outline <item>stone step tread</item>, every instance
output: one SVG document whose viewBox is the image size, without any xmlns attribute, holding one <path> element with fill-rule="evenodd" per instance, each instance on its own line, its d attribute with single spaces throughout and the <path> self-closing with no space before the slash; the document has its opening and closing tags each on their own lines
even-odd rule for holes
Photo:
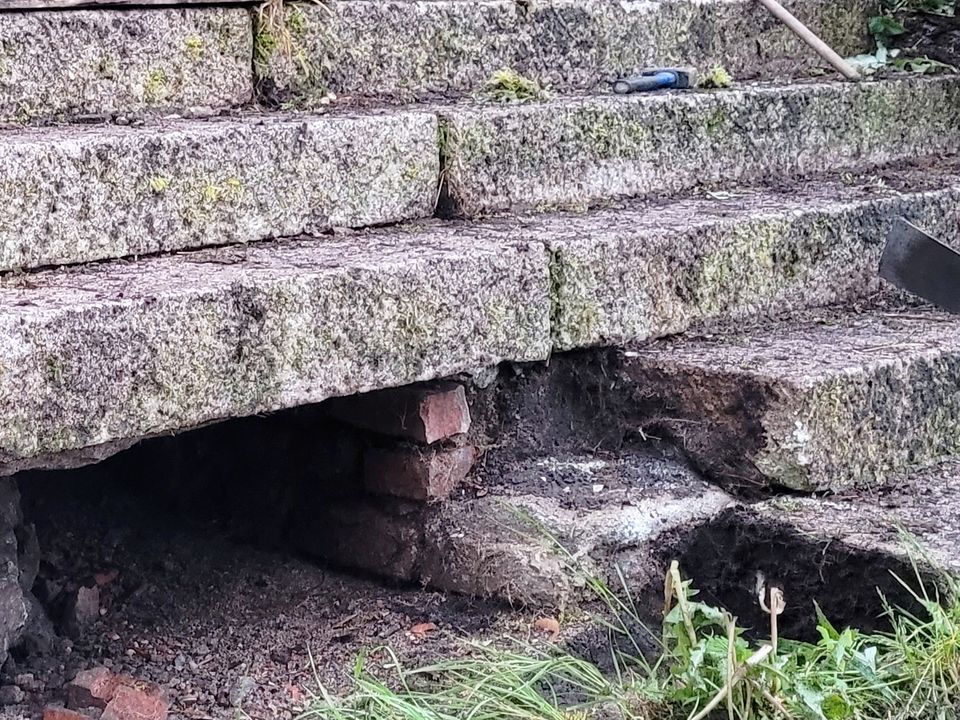
<svg viewBox="0 0 960 720">
<path fill-rule="evenodd" d="M 620 345 L 685 331 L 692 324 L 716 318 L 742 319 L 778 315 L 792 309 L 845 302 L 880 290 L 877 268 L 883 244 L 894 218 L 902 215 L 942 237 L 952 238 L 960 224 L 960 158 L 942 159 L 937 166 L 899 166 L 843 178 L 823 177 L 773 188 L 738 188 L 724 194 L 625 202 L 583 213 L 522 214 L 481 220 L 428 224 L 429 232 L 456 235 L 466 232 L 507 242 L 535 238 L 547 246 L 551 255 L 553 286 L 552 331 L 555 349 L 564 350 L 593 345 Z"/>
<path fill-rule="evenodd" d="M 8 275 L 0 278 L 0 411 L 6 419 L 0 434 L 0 470 L 50 464 L 52 457 L 226 418 L 316 402 L 326 398 L 477 370 L 500 361 L 543 361 L 554 351 L 605 343 L 622 344 L 682 331 L 700 320 L 762 315 L 765 309 L 817 305 L 876 289 L 876 260 L 886 227 L 901 213 L 939 233 L 956 224 L 960 182 L 954 166 L 946 162 L 938 168 L 897 168 L 896 177 L 908 185 L 917 180 L 918 192 L 900 193 L 870 177 L 868 184 L 825 180 L 795 189 L 745 191 L 732 199 L 690 198 L 670 204 L 635 202 L 590 213 L 492 218 L 482 222 L 426 220 L 390 227 L 276 242 L 256 243 Z M 739 259 L 744 242 L 752 248 L 758 235 L 769 239 L 767 254 L 784 260 L 745 263 Z M 747 275 L 714 269 L 746 266 Z"/>
<path fill-rule="evenodd" d="M 436 116 L 428 112 L 396 111 L 381 113 L 155 121 L 141 127 L 110 125 L 31 128 L 0 133 L 0 269 L 31 268 L 289 236 L 341 227 L 373 225 L 433 215 L 439 169 Z"/>
<path fill-rule="evenodd" d="M 833 309 L 823 310 L 823 317 L 777 325 L 748 332 L 663 342 L 639 350 L 631 355 L 656 362 L 659 358 L 668 357 L 675 372 L 710 372 L 719 375 L 748 374 L 758 380 L 805 390 L 815 388 L 836 379 L 841 380 L 869 374 L 876 368 L 899 365 L 921 356 L 928 357 L 945 356 L 960 353 L 960 323 L 954 315 L 932 309 L 907 306 L 861 314 L 845 315 Z"/>
<path fill-rule="evenodd" d="M 816 55 L 769 13 L 747 0 L 668 0 L 661 2 L 610 3 L 603 0 L 545 0 L 530 5 L 507 0 L 490 0 L 480 3 L 457 0 L 431 0 L 427 2 L 373 2 L 345 0 L 330 7 L 301 6 L 289 10 L 287 19 L 297 45 L 298 61 L 294 62 L 274 50 L 275 40 L 267 30 L 261 31 L 256 68 L 279 99 L 306 97 L 331 90 L 340 95 L 404 99 L 477 93 L 497 69 L 511 67 L 559 93 L 597 87 L 613 77 L 649 66 L 688 65 L 706 71 L 719 63 L 737 78 L 802 76 L 820 65 Z M 844 0 L 830 3 L 819 0 L 789 0 L 786 6 L 838 51 L 847 56 L 866 51 L 870 44 L 866 31 L 873 4 L 864 0 Z"/>
<path fill-rule="evenodd" d="M 960 454 L 955 428 L 960 419 L 960 325 L 954 316 L 931 309 L 894 304 L 860 313 L 842 309 L 807 311 L 805 318 L 727 335 L 659 342 L 628 353 L 626 374 L 647 396 L 648 422 L 666 429 L 704 469 L 725 481 L 750 485 L 778 485 L 800 490 L 844 490 L 852 487 L 881 485 L 892 477 L 935 460 Z"/>
<path fill-rule="evenodd" d="M 453 208 L 468 214 L 525 205 L 593 205 L 624 195 L 678 193 L 703 183 L 733 185 L 960 149 L 948 128 L 958 123 L 960 80 L 947 78 L 866 83 L 859 86 L 823 83 L 627 98 L 600 96 L 507 107 L 476 104 L 412 106 L 408 109 L 339 111 L 323 114 L 259 114 L 229 119 L 157 120 L 138 127 L 109 125 L 32 128 L 0 132 L 0 270 L 31 268 L 315 233 L 336 226 L 358 227 L 396 222 L 434 214 L 441 177 Z M 698 127 L 719 112 L 725 119 L 723 137 L 698 134 Z M 838 113 L 849 110 L 849 117 L 837 124 Z"/>
<path fill-rule="evenodd" d="M 0 29 L 0 123 L 94 114 L 134 114 L 149 111 L 209 112 L 214 108 L 248 104 L 254 96 L 252 71 L 253 31 L 249 10 L 237 8 L 196 7 L 192 8 L 79 10 L 67 12 L 4 13 Z"/>
<path fill-rule="evenodd" d="M 622 196 L 675 193 L 697 186 L 716 186 L 774 180 L 958 151 L 955 128 L 960 127 L 960 77 L 945 76 L 936 78 L 902 78 L 860 83 L 806 83 L 754 85 L 723 91 L 674 91 L 634 96 L 593 95 L 517 105 L 459 104 L 439 108 L 445 173 L 444 209 L 449 213 L 473 216 L 521 207 L 588 206 Z"/>
<path fill-rule="evenodd" d="M 548 262 L 540 246 L 499 246 L 474 240 L 442 243 L 388 237 L 379 243 L 366 236 L 360 240 L 317 240 L 182 253 L 137 263 L 119 262 L 5 278 L 0 296 L 0 411 L 5 419 L 0 439 L 0 468 L 6 471 L 44 463 L 40 456 L 62 453 L 65 459 L 86 447 L 114 451 L 108 444 L 217 420 L 317 402 L 329 397 L 406 384 L 495 364 L 504 359 L 545 360 L 549 352 Z"/>
<path fill-rule="evenodd" d="M 755 513 L 801 533 L 814 542 L 836 542 L 865 551 L 878 552 L 901 558 L 915 557 L 922 564 L 929 560 L 941 568 L 960 571 L 960 461 L 950 460 L 922 468 L 897 478 L 883 492 L 823 498 L 781 497 L 751 507 Z"/>
</svg>

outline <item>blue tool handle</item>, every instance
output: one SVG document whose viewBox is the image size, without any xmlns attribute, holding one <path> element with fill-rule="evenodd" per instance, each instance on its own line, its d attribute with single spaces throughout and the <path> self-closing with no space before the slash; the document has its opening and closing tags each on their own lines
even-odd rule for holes
<svg viewBox="0 0 960 720">
<path fill-rule="evenodd" d="M 613 85 L 613 91 L 618 94 L 627 94 L 674 87 L 678 81 L 678 77 L 676 73 L 669 71 L 662 71 L 647 75 L 637 76 L 616 80 Z"/>
</svg>

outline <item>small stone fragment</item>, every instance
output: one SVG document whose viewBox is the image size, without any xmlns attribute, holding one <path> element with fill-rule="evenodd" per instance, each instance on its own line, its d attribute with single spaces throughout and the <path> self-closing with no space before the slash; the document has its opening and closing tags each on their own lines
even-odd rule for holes
<svg viewBox="0 0 960 720">
<path fill-rule="evenodd" d="M 25 699 L 26 695 L 22 689 L 16 685 L 5 685 L 0 687 L 0 706 L 15 705 L 22 703 Z"/>
<path fill-rule="evenodd" d="M 80 586 L 70 599 L 64 611 L 63 622 L 64 631 L 69 637 L 77 638 L 83 630 L 98 619 L 100 606 L 100 591 L 98 587 L 89 587 Z"/>
<path fill-rule="evenodd" d="M 228 695 L 230 706 L 236 708 L 240 708 L 243 702 L 257 687 L 256 681 L 251 676 L 241 676 L 231 688 Z"/>
</svg>

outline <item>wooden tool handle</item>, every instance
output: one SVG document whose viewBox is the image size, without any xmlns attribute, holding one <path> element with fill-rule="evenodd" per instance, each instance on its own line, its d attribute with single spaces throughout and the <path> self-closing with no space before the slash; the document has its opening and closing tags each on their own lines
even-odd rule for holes
<svg viewBox="0 0 960 720">
<path fill-rule="evenodd" d="M 759 0 L 772 14 L 780 20 L 792 31 L 809 45 L 826 61 L 846 78 L 850 80 L 862 80 L 860 73 L 842 58 L 831 48 L 776 0 Z"/>
</svg>

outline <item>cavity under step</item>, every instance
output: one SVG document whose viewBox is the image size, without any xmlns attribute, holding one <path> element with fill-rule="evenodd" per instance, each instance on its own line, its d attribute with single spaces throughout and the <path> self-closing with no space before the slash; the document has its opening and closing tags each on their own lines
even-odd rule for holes
<svg viewBox="0 0 960 720">
<path fill-rule="evenodd" d="M 769 582 L 782 587 L 788 604 L 780 626 L 785 636 L 813 638 L 816 622 L 814 601 L 838 628 L 849 624 L 864 630 L 887 627 L 882 600 L 926 617 L 907 587 L 918 593 L 922 582 L 930 596 L 943 584 L 942 571 L 957 572 L 958 512 L 960 505 L 960 462 L 952 460 L 896 475 L 888 486 L 868 492 L 826 497 L 780 496 L 758 504 L 729 508 L 690 534 L 679 560 L 710 600 L 719 600 L 746 625 L 763 630 L 769 619 L 757 606 L 755 584 L 758 573 Z"/>
</svg>

